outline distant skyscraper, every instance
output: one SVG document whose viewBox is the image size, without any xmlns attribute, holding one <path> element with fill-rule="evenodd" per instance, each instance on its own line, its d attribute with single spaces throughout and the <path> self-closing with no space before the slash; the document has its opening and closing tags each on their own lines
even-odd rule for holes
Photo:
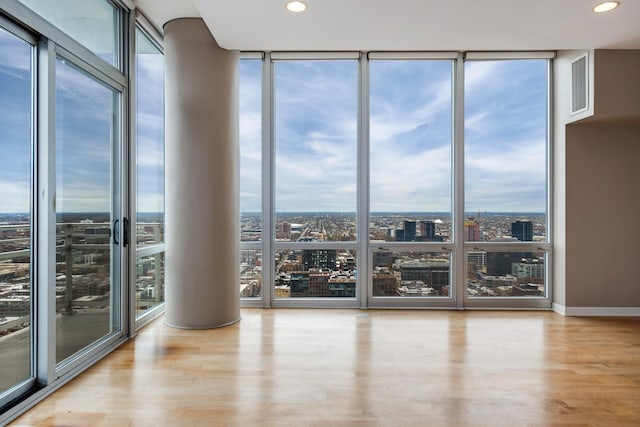
<svg viewBox="0 0 640 427">
<path fill-rule="evenodd" d="M 302 266 L 304 271 L 307 271 L 312 268 L 324 271 L 335 270 L 336 268 L 336 260 L 337 250 L 304 250 L 302 256 Z"/>
<path fill-rule="evenodd" d="M 434 221 L 421 221 L 419 227 L 422 242 L 423 241 L 436 241 L 436 229 Z"/>
<path fill-rule="evenodd" d="M 416 221 L 408 220 L 404 220 L 404 241 L 410 242 L 415 241 L 416 233 Z"/>
<path fill-rule="evenodd" d="M 533 226 L 531 221 L 521 221 L 520 220 L 511 223 L 511 236 L 516 238 L 521 241 L 533 241 Z"/>
<path fill-rule="evenodd" d="M 464 222 L 465 230 L 465 241 L 480 241 L 479 224 L 474 218 L 470 218 Z"/>
</svg>

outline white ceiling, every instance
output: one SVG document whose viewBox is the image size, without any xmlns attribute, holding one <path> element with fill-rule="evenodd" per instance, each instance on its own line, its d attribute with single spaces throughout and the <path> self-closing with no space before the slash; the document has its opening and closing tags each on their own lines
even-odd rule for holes
<svg viewBox="0 0 640 427">
<path fill-rule="evenodd" d="M 309 7 L 305 13 L 293 14 L 284 8 L 285 0 L 134 0 L 138 7 L 156 27 L 161 28 L 164 23 L 175 18 L 201 16 L 220 45 L 225 49 L 268 51 L 288 50 L 301 51 L 361 50 L 368 51 L 433 50 L 544 50 L 577 49 L 640 49 L 640 0 L 622 0 L 619 8 L 609 13 L 595 14 L 591 10 L 598 0 L 305 0 Z"/>
</svg>

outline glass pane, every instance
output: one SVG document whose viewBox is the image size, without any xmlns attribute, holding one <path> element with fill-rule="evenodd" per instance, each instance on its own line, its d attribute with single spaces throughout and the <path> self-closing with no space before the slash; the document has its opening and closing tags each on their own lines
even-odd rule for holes
<svg viewBox="0 0 640 427">
<path fill-rule="evenodd" d="M 18 0 L 30 8 L 52 24 L 86 47 L 99 57 L 113 66 L 117 66 L 117 49 L 119 37 L 117 9 L 109 2 L 105 0 L 59 0 L 53 1 L 31 0 Z"/>
<path fill-rule="evenodd" d="M 498 61 L 466 62 L 465 67 L 465 204 L 466 219 L 464 233 L 466 241 L 514 241 L 523 240 L 546 241 L 546 192 L 547 120 L 548 60 L 506 60 Z"/>
<path fill-rule="evenodd" d="M 248 249 L 250 250 L 241 250 L 240 263 L 240 296 L 246 298 L 261 297 L 262 273 L 262 258 L 261 260 L 262 250 Z"/>
<path fill-rule="evenodd" d="M 138 246 L 147 244 L 160 243 L 164 241 L 164 94 L 163 53 L 154 46 L 144 33 L 136 29 L 136 128 L 137 132 L 136 151 L 137 191 L 137 225 L 136 230 Z"/>
<path fill-rule="evenodd" d="M 450 295 L 450 254 L 446 252 L 394 252 L 390 250 L 379 250 L 373 252 L 372 274 L 373 297 L 446 297 Z"/>
<path fill-rule="evenodd" d="M 262 185 L 262 99 L 261 94 L 262 80 L 262 61 L 257 59 L 241 59 L 239 73 L 239 132 L 240 154 L 240 202 L 241 224 L 241 241 L 258 241 L 262 239 L 261 199 Z"/>
<path fill-rule="evenodd" d="M 164 302 L 164 252 L 156 254 L 138 258 L 136 264 L 136 314 L 140 315 L 149 309 L 159 304 Z"/>
<path fill-rule="evenodd" d="M 56 219 L 57 226 L 56 265 L 57 334 L 56 363 L 61 361 L 114 330 L 116 318 L 112 305 L 115 301 L 113 281 L 113 255 L 110 240 L 112 217 L 112 156 L 118 133 L 117 126 L 118 94 L 67 63 L 59 57 L 56 63 Z"/>
<path fill-rule="evenodd" d="M 381 241 L 451 241 L 451 204 L 452 184 L 451 178 L 452 134 L 452 61 L 397 61 L 370 61 L 370 239 Z"/>
<path fill-rule="evenodd" d="M 544 252 L 470 252 L 467 256 L 468 273 L 467 290 L 469 296 L 476 297 L 545 297 L 545 268 L 546 260 Z"/>
<path fill-rule="evenodd" d="M 32 46 L 0 28 L 0 153 L 0 248 L 0 393 L 31 377 L 31 335 L 30 331 L 31 317 L 31 179 L 32 61 Z"/>
<path fill-rule="evenodd" d="M 288 61 L 275 63 L 275 133 L 276 137 L 275 174 L 276 239 L 295 241 L 334 241 L 341 240 L 354 241 L 356 236 L 357 115 L 358 111 L 357 83 L 358 71 L 357 61 Z"/>
<path fill-rule="evenodd" d="M 276 251 L 275 260 L 275 298 L 355 298 L 356 294 L 356 250 L 338 250 L 334 249 L 310 250 L 303 250 L 284 250 Z"/>
</svg>

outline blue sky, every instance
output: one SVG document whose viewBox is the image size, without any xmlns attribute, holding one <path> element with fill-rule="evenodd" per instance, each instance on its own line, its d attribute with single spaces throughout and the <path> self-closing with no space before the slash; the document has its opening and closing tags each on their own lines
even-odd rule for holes
<svg viewBox="0 0 640 427">
<path fill-rule="evenodd" d="M 114 91 L 58 58 L 56 62 L 56 208 L 57 212 L 110 212 L 111 171 L 112 143 L 116 141 L 118 130 L 113 128 L 115 116 L 117 112 L 117 100 L 114 95 Z"/>
<path fill-rule="evenodd" d="M 452 107 L 452 65 L 450 61 L 371 61 L 370 66 L 370 162 L 371 210 L 384 212 L 447 211 L 451 205 Z M 543 212 L 546 204 L 546 142 L 547 62 L 542 60 L 466 62 L 465 69 L 465 164 L 466 211 L 521 212 Z M 355 61 L 284 61 L 275 63 L 276 211 L 356 211 L 357 65 Z M 241 211 L 260 211 L 260 128 L 260 61 L 246 60 L 240 65 Z"/>
<path fill-rule="evenodd" d="M 521 60 L 517 61 L 497 61 L 467 62 L 465 69 L 465 167 L 466 211 L 545 212 L 546 192 L 545 182 L 546 172 L 546 120 L 547 62 L 543 60 Z"/>
<path fill-rule="evenodd" d="M 276 211 L 356 211 L 357 143 L 357 74 L 358 66 L 356 61 L 282 61 L 275 64 L 275 93 L 276 195 L 275 199 Z"/>
<path fill-rule="evenodd" d="M 103 212 L 110 211 L 112 143 L 116 141 L 118 129 L 114 129 L 119 99 L 114 91 L 59 58 L 56 62 L 56 207 L 58 212 Z M 29 202 L 31 149 L 30 145 L 31 113 L 31 49 L 30 45 L 0 29 L 0 149 L 3 154 L 0 159 L 0 213 L 28 212 Z M 163 125 L 164 118 L 163 87 L 163 59 L 161 54 L 143 43 L 144 49 L 138 56 L 138 115 L 137 119 L 138 155 L 138 210 L 145 212 L 164 211 L 164 148 Z"/>
<path fill-rule="evenodd" d="M 145 43 L 142 34 L 138 31 L 137 78 L 137 172 L 137 200 L 139 212 L 164 212 L 164 109 L 163 72 L 164 60 L 162 54 L 149 43 Z"/>
<path fill-rule="evenodd" d="M 30 200 L 30 172 L 31 150 L 30 146 L 31 94 L 30 70 L 31 66 L 31 46 L 0 29 L 0 150 L 1 154 L 0 159 L 0 213 L 28 212 Z"/>
<path fill-rule="evenodd" d="M 276 206 L 277 211 L 356 211 L 357 103 L 357 61 L 282 61 L 275 64 Z M 374 61 L 370 62 L 371 211 L 447 211 L 451 203 L 451 63 L 447 61 Z M 467 61 L 465 68 L 465 105 L 466 211 L 544 211 L 545 200 L 546 61 Z M 111 180 L 110 162 L 115 102 L 112 90 L 58 60 L 57 83 L 58 211 L 108 211 Z M 0 88 L 3 97 L 0 106 L 0 142 L 3 155 L 0 161 L 0 212 L 26 212 L 29 206 L 30 50 L 28 45 L 3 31 L 0 35 Z M 163 211 L 164 172 L 163 115 L 162 56 L 145 51 L 138 55 L 138 142 L 138 181 L 139 211 Z M 241 210 L 260 211 L 261 157 L 261 62 L 244 60 L 240 66 Z"/>
</svg>

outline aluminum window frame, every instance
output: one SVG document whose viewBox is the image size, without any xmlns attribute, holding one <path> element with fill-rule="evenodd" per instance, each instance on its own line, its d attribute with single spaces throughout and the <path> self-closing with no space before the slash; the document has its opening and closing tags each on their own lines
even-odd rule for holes
<svg viewBox="0 0 640 427">
<path fill-rule="evenodd" d="M 164 38 L 139 10 L 135 10 L 135 14 L 131 13 L 129 24 L 129 32 L 131 39 L 129 46 L 130 103 L 129 146 L 129 156 L 130 160 L 128 173 L 129 177 L 129 203 L 131 207 L 130 223 L 132 232 L 137 228 L 137 150 L 138 146 L 137 133 L 137 64 L 136 59 L 137 49 L 136 30 L 140 30 L 147 39 L 164 55 Z M 130 268 L 128 280 L 129 288 L 129 323 L 131 336 L 135 336 L 137 331 L 159 316 L 165 312 L 165 301 L 161 302 L 138 316 L 137 311 L 137 298 L 136 294 L 137 274 L 137 268 Z M 130 237 L 136 241 L 129 245 L 132 262 L 135 266 L 140 258 L 155 255 L 166 254 L 166 241 L 141 247 L 137 246 L 137 236 L 133 233 Z"/>
<path fill-rule="evenodd" d="M 126 217 L 126 188 L 123 182 L 123 173 L 126 163 L 125 155 L 126 151 L 125 146 L 128 139 L 127 132 L 128 104 L 127 87 L 112 79 L 70 51 L 53 43 L 53 67 L 50 71 L 53 75 L 53 95 L 55 99 L 56 83 L 56 71 L 58 58 L 64 60 L 70 67 L 74 68 L 105 87 L 113 91 L 117 98 L 115 115 L 117 130 L 112 148 L 111 170 L 112 182 L 112 195 L 111 206 L 113 218 L 121 218 Z M 57 377 L 63 376 L 74 370 L 76 366 L 95 353 L 116 345 L 121 340 L 128 336 L 128 320 L 125 315 L 127 303 L 126 280 L 128 269 L 127 249 L 123 247 L 122 242 L 110 248 L 118 276 L 111 275 L 114 287 L 111 291 L 115 304 L 111 309 L 110 316 L 119 318 L 115 324 L 119 326 L 119 330 L 115 330 L 93 342 L 79 351 L 55 364 L 55 373 Z M 53 160 L 53 170 L 54 181 L 50 184 L 54 190 L 57 186 L 55 179 L 56 174 L 55 155 L 57 143 L 55 139 L 56 115 L 54 106 L 50 124 L 53 128 L 53 141 L 49 141 L 50 153 L 49 158 Z M 54 293 L 55 299 L 55 287 L 51 287 L 49 291 Z M 51 260 L 54 264 L 55 272 L 55 255 Z M 115 269 L 112 264 L 112 274 Z M 111 327 L 115 322 L 111 321 Z"/>
<path fill-rule="evenodd" d="M 31 80 L 30 89 L 31 94 L 30 111 L 30 154 L 29 163 L 30 171 L 29 196 L 30 207 L 30 240 L 29 244 L 30 272 L 30 303 L 29 354 L 30 358 L 29 365 L 30 372 L 29 377 L 17 383 L 5 390 L 0 390 L 0 408 L 23 395 L 33 388 L 38 379 L 38 305 L 38 281 L 37 277 L 39 257 L 37 236 L 38 232 L 38 224 L 37 199 L 38 191 L 36 187 L 37 156 L 37 122 L 38 100 L 37 96 L 38 84 L 38 41 L 36 36 L 15 23 L 0 15 L 0 28 L 31 46 L 31 65 L 30 76 Z M 3 419 L 0 415 L 0 424 Z"/>
<path fill-rule="evenodd" d="M 552 248 L 553 244 L 553 142 L 552 138 L 553 118 L 553 61 L 556 52 L 544 51 L 500 52 L 361 52 L 245 52 L 243 58 L 263 59 L 262 90 L 262 178 L 262 242 L 241 242 L 241 249 L 261 249 L 263 261 L 261 297 L 240 300 L 243 307 L 342 307 L 344 303 L 332 304 L 333 300 L 326 298 L 320 301 L 306 297 L 303 302 L 295 301 L 287 302 L 274 298 L 274 269 L 273 258 L 276 250 L 285 249 L 325 248 L 332 247 L 353 249 L 354 242 L 310 242 L 305 244 L 275 241 L 275 172 L 274 61 L 350 59 L 358 59 L 358 129 L 356 226 L 358 236 L 355 243 L 358 267 L 356 307 L 365 308 L 444 308 L 467 309 L 485 308 L 514 309 L 550 309 L 553 292 L 552 274 L 553 260 Z M 370 188 L 369 183 L 370 154 L 369 67 L 370 60 L 429 60 L 448 59 L 453 62 L 452 81 L 452 239 L 448 242 L 370 242 L 368 236 Z M 528 242 L 464 242 L 465 194 L 465 140 L 464 135 L 465 77 L 464 69 L 466 61 L 494 60 L 518 60 L 523 59 L 548 59 L 547 78 L 546 145 L 546 242 Z M 371 273 L 372 253 L 380 247 L 396 251 L 413 249 L 426 252 L 451 252 L 450 297 L 425 297 L 408 304 L 407 298 L 374 297 Z M 477 249 L 487 251 L 499 251 L 522 250 L 545 253 L 545 297 L 496 297 L 467 297 L 467 254 Z"/>
<path fill-rule="evenodd" d="M 119 286 L 112 314 L 118 317 L 119 329 L 101 338 L 56 366 L 56 312 L 55 287 L 48 285 L 55 282 L 56 218 L 53 206 L 56 185 L 55 168 L 55 146 L 56 122 L 55 103 L 56 77 L 55 73 L 57 56 L 64 57 L 70 64 L 115 92 L 118 96 L 115 129 L 114 160 L 118 169 L 111 172 L 118 185 L 118 194 L 114 196 L 113 203 L 117 208 L 113 215 L 130 217 L 129 189 L 126 172 L 130 163 L 128 152 L 131 110 L 130 105 L 130 52 L 131 36 L 128 25 L 133 15 L 130 5 L 118 0 L 105 0 L 117 9 L 117 67 L 112 66 L 17 0 L 4 0 L 0 16 L 0 25 L 34 45 L 34 75 L 32 101 L 33 106 L 32 183 L 32 322 L 33 380 L 13 389 L 16 398 L 10 402 L 1 399 L 0 424 L 8 423 L 124 343 L 131 335 L 131 324 L 128 320 L 130 309 L 127 288 L 131 259 L 126 248 L 119 246 L 120 275 L 112 280 Z"/>
<path fill-rule="evenodd" d="M 462 271 L 461 280 L 457 283 L 464 309 L 539 309 L 552 310 L 553 288 L 552 278 L 553 264 L 553 167 L 553 65 L 556 52 L 546 51 L 535 52 L 467 52 L 464 61 L 521 60 L 547 60 L 546 112 L 545 179 L 545 202 L 546 240 L 542 242 L 482 242 L 466 241 L 461 235 L 462 257 L 463 262 L 458 266 Z M 545 256 L 545 295 L 537 297 L 472 297 L 467 294 L 467 272 L 468 266 L 466 261 L 468 253 L 473 251 L 496 252 L 543 252 Z M 462 205 L 460 223 L 460 230 L 464 230 L 464 202 L 465 190 L 463 185 L 462 192 Z M 460 87 L 464 95 L 464 63 L 461 71 L 463 75 L 462 83 Z M 464 175 L 465 164 L 464 160 L 460 167 Z M 464 121 L 461 130 L 464 137 Z M 464 157 L 464 147 L 461 156 Z"/>
<path fill-rule="evenodd" d="M 360 249 L 361 238 L 359 231 L 361 221 L 360 202 L 362 195 L 359 186 L 360 157 L 362 133 L 362 62 L 366 56 L 361 52 L 344 52 L 274 52 L 266 54 L 263 60 L 266 64 L 263 70 L 263 85 L 267 82 L 268 88 L 263 87 L 263 127 L 268 117 L 268 128 L 263 130 L 263 137 L 269 140 L 263 140 L 263 157 L 268 146 L 268 159 L 263 158 L 263 179 L 268 172 L 268 181 L 263 184 L 263 197 L 267 196 L 268 200 L 263 199 L 263 215 L 267 206 L 269 211 L 263 221 L 263 240 L 265 248 L 263 252 L 263 270 L 262 285 L 264 306 L 273 307 L 317 308 L 359 308 L 366 292 L 365 283 L 359 272 L 356 281 L 356 298 L 309 297 L 284 299 L 275 297 L 275 255 L 277 250 L 290 249 L 294 250 L 315 249 L 346 249 L 355 251 L 358 265 L 366 255 Z M 355 241 L 344 242 L 338 241 L 308 242 L 275 242 L 276 213 L 275 208 L 276 186 L 275 93 L 275 62 L 308 61 L 356 61 L 357 92 L 356 97 L 357 106 L 356 117 L 357 122 L 356 141 L 357 158 L 355 216 L 358 235 Z M 265 296 L 265 288 L 270 289 Z M 268 241 L 265 232 L 268 228 Z M 271 254 L 269 259 L 265 254 Z"/>
<path fill-rule="evenodd" d="M 369 52 L 367 56 L 367 72 L 362 77 L 367 84 L 367 90 L 365 94 L 367 105 L 367 116 L 362 118 L 363 126 L 367 126 L 367 138 L 361 141 L 367 152 L 360 160 L 367 170 L 366 185 L 362 188 L 366 195 L 366 219 L 367 229 L 362 231 L 367 238 L 367 260 L 366 271 L 367 299 L 363 303 L 363 307 L 372 308 L 446 308 L 451 309 L 455 308 L 459 292 L 456 280 L 459 255 L 456 249 L 457 228 L 456 213 L 460 202 L 456 197 L 456 189 L 460 179 L 457 174 L 457 155 L 461 141 L 459 130 L 456 126 L 458 115 L 458 111 L 463 103 L 457 98 L 459 86 L 459 71 L 461 54 L 457 52 Z M 452 233 L 451 240 L 444 242 L 371 242 L 368 237 L 369 233 L 368 225 L 370 221 L 370 198 L 371 188 L 369 176 L 370 148 L 370 137 L 369 133 L 370 117 L 368 109 L 370 96 L 368 67 L 371 61 L 392 61 L 451 61 L 451 123 L 452 129 L 450 145 L 451 149 L 450 206 Z M 374 296 L 373 291 L 372 262 L 373 252 L 379 249 L 386 249 L 395 252 L 413 251 L 424 252 L 450 252 L 449 297 L 396 297 Z"/>
</svg>

